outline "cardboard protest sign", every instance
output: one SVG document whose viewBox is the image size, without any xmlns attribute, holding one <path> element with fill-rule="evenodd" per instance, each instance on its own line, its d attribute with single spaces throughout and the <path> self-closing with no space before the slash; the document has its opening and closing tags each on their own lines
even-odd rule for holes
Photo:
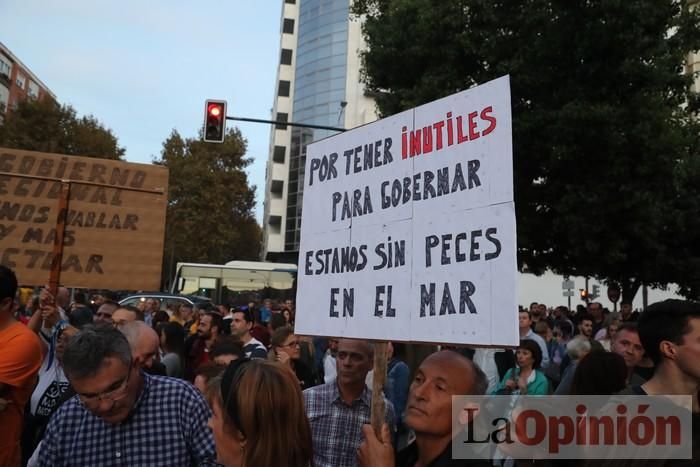
<svg viewBox="0 0 700 467">
<path fill-rule="evenodd" d="M 297 297 L 296 331 L 300 334 L 405 341 L 505 346 L 518 344 L 516 289 L 516 242 L 512 163 L 512 139 L 509 80 L 508 76 L 315 143 L 307 146 Z"/>
<path fill-rule="evenodd" d="M 13 269 L 22 285 L 43 285 L 47 283 L 53 257 L 52 253 L 62 180 L 72 181 L 67 213 L 60 283 L 69 287 L 157 290 L 160 286 L 167 196 L 168 171 L 164 167 L 93 158 L 70 156 L 0 148 L 0 263 Z"/>
</svg>

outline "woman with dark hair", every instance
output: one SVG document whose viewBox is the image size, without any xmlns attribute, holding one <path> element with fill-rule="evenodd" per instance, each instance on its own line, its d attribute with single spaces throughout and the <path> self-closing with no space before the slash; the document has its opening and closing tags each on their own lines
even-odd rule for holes
<svg viewBox="0 0 700 467">
<path fill-rule="evenodd" d="M 311 387 L 315 385 L 315 379 L 310 369 L 300 358 L 301 354 L 300 343 L 298 337 L 294 335 L 293 329 L 289 326 L 285 326 L 274 331 L 271 337 L 271 348 L 268 354 L 268 359 L 272 361 L 277 361 L 290 368 L 296 376 L 302 390 Z"/>
<path fill-rule="evenodd" d="M 516 351 L 516 355 L 517 367 L 508 370 L 499 385 L 493 393 L 496 394 L 546 395 L 549 391 L 549 384 L 547 379 L 543 372 L 539 369 L 542 361 L 542 351 L 537 343 L 528 339 L 522 339 Z"/>
<path fill-rule="evenodd" d="M 164 310 L 158 310 L 152 317 L 152 327 L 157 333 L 160 325 L 169 322 L 170 318 L 169 314 Z"/>
<path fill-rule="evenodd" d="M 161 360 L 166 369 L 168 376 L 182 378 L 184 373 L 183 371 L 184 355 L 184 346 L 185 332 L 183 327 L 177 322 L 172 321 L 170 322 L 162 323 L 159 328 L 160 344 L 164 355 Z"/>
<path fill-rule="evenodd" d="M 226 370 L 222 377 L 211 380 L 206 392 L 214 413 L 209 422 L 215 438 L 218 462 L 227 467 L 308 467 L 312 465 L 313 453 L 311 431 L 304 407 L 301 390 L 294 380 L 293 374 L 278 363 L 268 361 L 243 359 L 233 361 Z"/>
<path fill-rule="evenodd" d="M 574 374 L 570 393 L 573 395 L 613 395 L 625 389 L 627 376 L 627 368 L 623 357 L 615 353 L 598 351 L 590 353 L 580 360 Z"/>
</svg>

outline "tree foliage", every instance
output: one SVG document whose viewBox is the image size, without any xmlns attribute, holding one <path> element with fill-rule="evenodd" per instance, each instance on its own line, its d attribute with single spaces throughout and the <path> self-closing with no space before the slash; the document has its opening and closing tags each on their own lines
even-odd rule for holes
<svg viewBox="0 0 700 467">
<path fill-rule="evenodd" d="M 0 146 L 18 149 L 118 160 L 122 159 L 126 149 L 119 146 L 117 138 L 93 116 L 77 117 L 75 109 L 68 105 L 60 105 L 51 99 L 40 100 L 29 99 L 19 102 L 17 108 L 10 113 L 0 127 Z"/>
<path fill-rule="evenodd" d="M 698 96 L 690 92 L 691 77 L 682 72 L 688 52 L 700 49 L 700 22 L 698 13 L 688 9 L 687 2 L 676 0 L 409 0 L 356 0 L 353 13 L 365 16 L 363 32 L 369 48 L 363 55 L 364 80 L 369 90 L 376 92 L 379 112 L 386 116 L 508 74 L 511 79 L 513 121 L 515 196 L 517 214 L 519 263 L 522 269 L 540 274 L 547 268 L 563 274 L 592 276 L 622 285 L 623 299 L 631 300 L 642 283 L 661 287 L 675 281 L 688 296 L 700 292 L 700 242 L 698 236 L 698 157 L 700 128 L 694 114 L 698 109 Z"/>
<path fill-rule="evenodd" d="M 169 198 L 167 211 L 164 272 L 169 273 L 173 264 L 179 261 L 222 264 L 231 260 L 258 260 L 261 238 L 261 230 L 254 217 L 255 195 L 255 186 L 250 186 L 244 169 L 253 161 L 245 156 L 247 144 L 238 129 L 230 129 L 223 144 L 208 143 L 192 138 L 183 139 L 175 129 L 164 143 L 160 159 L 153 162 L 169 168 Z"/>
</svg>

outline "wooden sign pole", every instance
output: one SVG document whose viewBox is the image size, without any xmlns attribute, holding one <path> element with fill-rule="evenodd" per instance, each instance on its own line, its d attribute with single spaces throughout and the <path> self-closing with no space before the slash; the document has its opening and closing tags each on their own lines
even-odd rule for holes
<svg viewBox="0 0 700 467">
<path fill-rule="evenodd" d="M 59 202 L 59 208 L 56 223 L 52 257 L 51 268 L 49 279 L 49 290 L 53 297 L 56 297 L 57 292 L 60 280 L 63 252 L 66 218 L 69 203 L 70 191 L 71 186 L 69 181 L 63 181 L 61 185 L 61 194 Z"/>
<path fill-rule="evenodd" d="M 374 359 L 371 410 L 371 424 L 378 438 L 381 439 L 381 429 L 382 425 L 385 421 L 385 406 L 383 394 L 383 389 L 385 385 L 387 377 L 387 342 L 375 343 L 374 350 Z"/>
</svg>

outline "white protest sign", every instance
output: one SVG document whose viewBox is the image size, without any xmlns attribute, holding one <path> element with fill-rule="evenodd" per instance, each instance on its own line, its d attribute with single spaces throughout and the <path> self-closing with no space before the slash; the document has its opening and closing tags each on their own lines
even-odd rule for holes
<svg viewBox="0 0 700 467">
<path fill-rule="evenodd" d="M 307 146 L 295 329 L 298 334 L 404 341 L 507 346 L 518 344 L 516 289 L 516 242 L 512 163 L 512 139 L 509 77 L 505 77 L 315 143 Z"/>
</svg>

